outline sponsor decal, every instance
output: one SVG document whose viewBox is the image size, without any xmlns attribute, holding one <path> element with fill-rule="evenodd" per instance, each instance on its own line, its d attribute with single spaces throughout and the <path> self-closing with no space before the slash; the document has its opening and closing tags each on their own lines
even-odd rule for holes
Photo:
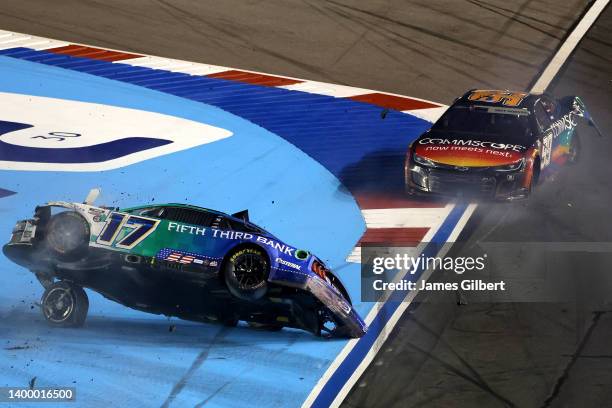
<svg viewBox="0 0 612 408">
<path fill-rule="evenodd" d="M 573 112 L 568 113 L 558 120 L 552 123 L 551 128 L 553 136 L 555 139 L 566 130 L 572 130 L 577 126 L 577 122 L 573 119 L 577 114 Z"/>
<path fill-rule="evenodd" d="M 518 161 L 522 158 L 524 153 L 517 151 L 513 148 L 502 150 L 492 148 L 478 147 L 450 144 L 441 145 L 435 144 L 418 144 L 415 150 L 416 154 L 432 160 L 437 163 L 453 166 L 460 171 L 466 171 L 468 167 L 477 167 L 500 166 L 514 163 Z"/>
<path fill-rule="evenodd" d="M 258 236 L 256 240 L 258 242 L 271 247 L 272 248 L 278 251 L 287 255 L 293 256 L 295 250 L 296 249 L 288 246 L 289 245 L 282 244 L 271 239 L 265 238 L 267 237 Z"/>
<path fill-rule="evenodd" d="M 484 109 L 488 112 L 486 113 L 505 114 L 523 116 L 529 116 L 529 111 L 525 108 L 509 108 L 494 106 L 477 106 L 476 104 L 475 108 L 480 108 Z"/>
<path fill-rule="evenodd" d="M 281 258 L 276 258 L 276 262 L 280 264 L 297 270 L 301 270 L 301 265 L 296 264 L 285 260 Z"/>
<path fill-rule="evenodd" d="M 235 240 L 253 240 L 253 234 L 237 231 L 227 231 L 223 230 L 213 229 L 213 238 L 221 238 Z"/>
<path fill-rule="evenodd" d="M 500 103 L 506 106 L 519 106 L 522 101 L 529 94 L 522 92 L 517 92 L 494 90 L 475 90 L 468 96 L 468 100 L 473 101 L 485 102 L 490 103 Z"/>
<path fill-rule="evenodd" d="M 204 236 L 207 228 L 182 224 L 175 222 L 168 222 L 168 231 L 173 231 L 181 233 L 187 233 L 193 235 L 200 235 Z"/>
<path fill-rule="evenodd" d="M 87 212 L 91 215 L 94 222 L 100 222 L 105 220 L 105 210 L 96 208 L 89 208 Z"/>
<path fill-rule="evenodd" d="M 425 145 L 441 145 L 464 146 L 471 147 L 488 148 L 502 150 L 509 150 L 519 152 L 526 150 L 526 147 L 519 145 L 493 142 L 476 140 L 445 139 L 439 138 L 426 138 L 419 140 L 418 144 Z"/>
</svg>

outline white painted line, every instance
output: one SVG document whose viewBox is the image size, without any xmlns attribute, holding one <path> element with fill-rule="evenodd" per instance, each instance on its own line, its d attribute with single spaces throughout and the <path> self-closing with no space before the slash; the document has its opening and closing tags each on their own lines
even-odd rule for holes
<svg viewBox="0 0 612 408">
<path fill-rule="evenodd" d="M 21 47 L 32 48 L 30 49 L 41 50 L 68 45 L 68 43 L 61 41 L 51 40 L 46 38 L 26 35 L 24 34 L 13 33 L 4 31 L 0 31 L 0 49 L 4 49 Z"/>
<path fill-rule="evenodd" d="M 279 88 L 310 93 L 318 94 L 340 98 L 344 98 L 359 95 L 376 92 L 371 90 L 366 89 L 334 84 L 326 83 L 315 81 L 305 81 L 299 83 L 283 86 L 279 86 Z"/>
<path fill-rule="evenodd" d="M 230 68 L 212 65 L 202 64 L 194 64 L 193 66 L 174 70 L 172 71 L 193 75 L 208 75 L 221 72 L 229 71 Z"/>
<path fill-rule="evenodd" d="M 329 408 L 339 407 L 342 402 L 381 348 L 403 314 L 415 298 L 419 291 L 410 291 L 403 301 L 395 311 L 366 355 L 348 380 L 339 392 Z M 470 204 L 464 212 L 464 213 L 453 229 L 448 242 L 452 242 L 450 238 L 456 239 L 465 226 L 473 212 L 476 208 L 476 204 Z M 427 281 L 433 272 L 432 268 L 424 271 L 419 280 L 418 287 L 421 281 Z M 444 257 L 448 252 L 452 245 L 444 245 L 437 255 L 439 257 Z"/>
<path fill-rule="evenodd" d="M 609 2 L 609 0 L 596 0 L 584 17 L 557 52 L 529 92 L 536 93 L 544 92 L 561 68 L 571 53 L 594 22 Z M 333 400 L 331 407 L 338 407 L 346 397 L 380 349 L 402 315 L 417 295 L 418 291 L 410 292 L 391 317 L 371 348 Z M 304 408 L 310 407 L 324 386 L 357 343 L 358 338 L 348 342 L 313 389 L 302 406 Z M 444 256 L 456 240 L 477 207 L 477 204 L 470 204 L 449 236 L 447 241 L 449 244 L 443 247 L 437 256 Z M 382 303 L 376 303 L 366 318 L 366 322 L 371 321 L 382 305 Z M 426 270 L 419 280 L 427 280 L 432 274 L 432 270 Z M 413 114 L 410 110 L 408 113 Z"/>
<path fill-rule="evenodd" d="M 448 205 L 443 208 L 401 208 L 379 209 L 373 209 L 363 210 L 362 213 L 368 228 L 417 228 L 426 227 L 430 228 L 440 224 L 448 215 L 453 205 Z"/>
<path fill-rule="evenodd" d="M 544 70 L 539 78 L 533 86 L 530 93 L 543 93 L 547 88 L 578 44 L 604 9 L 608 4 L 610 0 L 596 0 L 562 45 Z"/>
<path fill-rule="evenodd" d="M 25 36 L 15 35 L 13 36 L 4 38 L 0 41 L 0 45 L 1 43 L 3 48 L 6 44 L 10 45 L 6 48 L 10 48 L 14 46 L 13 44 L 21 41 L 33 39 L 32 38 L 31 36 Z"/>
<path fill-rule="evenodd" d="M 416 109 L 412 110 L 402 111 L 403 112 L 415 116 L 419 118 L 427 121 L 433 123 L 439 119 L 449 106 L 444 106 L 433 108 Z"/>
<path fill-rule="evenodd" d="M 338 407 L 346 397 L 354 385 L 358 380 L 374 358 L 405 311 L 412 302 L 418 293 L 418 291 L 411 291 L 395 311 L 368 352 L 354 372 L 336 396 L 330 407 Z M 318 382 L 302 405 L 302 408 L 306 408 L 310 407 L 317 397 L 322 389 L 329 380 L 336 370 L 356 345 L 359 339 L 351 339 L 345 346 L 331 364 Z M 476 208 L 477 204 L 470 204 L 466 209 L 454 228 L 449 237 L 455 239 L 463 229 Z M 384 302 L 377 302 L 363 321 L 370 324 L 383 306 Z M 443 246 L 436 256 L 444 257 L 451 247 L 451 244 Z M 427 281 L 431 275 L 433 271 L 430 269 L 423 272 L 419 281 Z"/>
<path fill-rule="evenodd" d="M 341 98 L 372 93 L 377 93 L 405 98 L 430 103 L 434 105 L 445 106 L 435 102 L 419 98 L 410 97 L 403 95 L 386 92 L 381 92 L 373 90 L 348 86 L 309 80 L 287 76 L 284 76 L 256 71 L 205 64 L 182 60 L 171 59 L 128 51 L 104 47 L 93 47 L 109 51 L 131 54 L 138 54 L 143 56 L 113 62 L 135 66 L 146 66 L 139 63 L 144 60 L 161 59 L 183 63 L 188 63 L 194 65 L 184 68 L 175 68 L 169 69 L 170 71 L 184 73 L 192 75 L 207 75 L 232 70 L 238 70 L 256 74 L 278 76 L 282 78 L 290 79 L 300 81 L 300 83 L 277 87 L 286 89 L 337 97 Z M 87 47 L 93 46 L 75 42 L 69 42 L 53 39 L 46 39 L 51 41 L 51 45 L 35 49 L 45 49 L 63 46 L 71 44 Z M 26 34 L 0 30 L 0 38 L 15 36 L 39 38 L 43 37 L 33 37 Z"/>
<path fill-rule="evenodd" d="M 453 204 L 449 204 L 442 208 L 402 208 L 380 209 L 372 209 L 362 210 L 362 215 L 366 224 L 367 229 L 386 228 L 429 228 L 421 242 L 429 242 L 453 208 Z M 347 262 L 356 263 L 361 263 L 361 246 L 356 245 L 346 259 Z"/>
</svg>

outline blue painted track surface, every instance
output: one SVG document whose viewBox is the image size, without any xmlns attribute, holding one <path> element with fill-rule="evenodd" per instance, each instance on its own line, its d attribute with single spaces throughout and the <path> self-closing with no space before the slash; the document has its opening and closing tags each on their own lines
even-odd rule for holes
<svg viewBox="0 0 612 408">
<path fill-rule="evenodd" d="M 227 139 L 106 172 L 48 172 L 0 171 L 0 237 L 8 237 L 15 220 L 30 217 L 35 205 L 52 200 L 82 201 L 90 187 L 101 186 L 104 192 L 100 203 L 124 207 L 152 202 L 187 202 L 230 212 L 248 208 L 253 220 L 285 241 L 318 254 L 339 274 L 356 302 L 359 298 L 359 266 L 343 261 L 365 229 L 360 211 L 347 187 L 354 178 L 369 173 L 369 163 L 382 156 L 400 159 L 409 142 L 429 126 L 427 122 L 393 110 L 382 120 L 381 108 L 349 100 L 150 69 L 21 49 L 4 50 L 0 59 L 0 91 L 99 103 L 161 113 L 217 126 L 234 132 Z M 83 329 L 48 329 L 36 304 L 43 290 L 32 274 L 0 256 L 0 386 L 24 386 L 36 375 L 38 386 L 66 385 L 77 387 L 77 406 L 108 406 L 111 400 L 122 406 L 243 406 L 298 407 L 346 342 L 342 340 L 325 341 L 295 329 L 276 333 L 260 332 L 244 327 L 229 329 L 212 325 L 196 324 L 132 311 L 89 291 L 91 304 L 88 322 Z M 372 305 L 357 302 L 356 308 L 364 317 Z"/>
</svg>

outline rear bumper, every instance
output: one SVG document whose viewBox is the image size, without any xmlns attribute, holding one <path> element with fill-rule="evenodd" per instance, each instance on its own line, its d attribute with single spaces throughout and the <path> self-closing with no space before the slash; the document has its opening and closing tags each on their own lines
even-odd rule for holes
<svg viewBox="0 0 612 408">
<path fill-rule="evenodd" d="M 34 241 L 37 236 L 37 227 L 34 220 L 30 219 L 18 221 L 13 228 L 9 242 L 3 246 L 2 251 L 7 258 L 16 263 L 23 266 L 28 266 L 30 262 Z"/>
</svg>

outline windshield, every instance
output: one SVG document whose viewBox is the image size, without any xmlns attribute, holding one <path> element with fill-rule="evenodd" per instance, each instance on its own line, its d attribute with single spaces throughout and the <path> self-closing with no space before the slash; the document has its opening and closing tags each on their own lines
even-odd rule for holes
<svg viewBox="0 0 612 408">
<path fill-rule="evenodd" d="M 509 143 L 526 145 L 529 144 L 530 132 L 528 112 L 523 110 L 472 106 L 455 106 L 447 111 L 432 127 L 432 131 L 438 131 L 448 133 L 484 134 L 504 142 Z"/>
</svg>

